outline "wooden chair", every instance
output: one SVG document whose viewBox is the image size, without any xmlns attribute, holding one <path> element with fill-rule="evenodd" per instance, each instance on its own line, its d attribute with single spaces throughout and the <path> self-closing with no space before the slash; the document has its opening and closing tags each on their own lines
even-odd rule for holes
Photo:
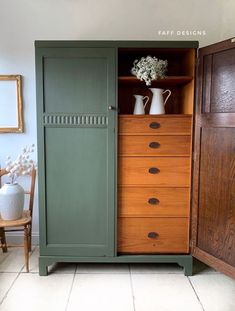
<svg viewBox="0 0 235 311">
<path fill-rule="evenodd" d="M 23 211 L 23 213 L 22 218 L 15 220 L 4 220 L 0 218 L 0 237 L 1 247 L 3 252 L 7 252 L 7 245 L 6 241 L 5 232 L 20 231 L 24 231 L 24 249 L 25 263 L 26 271 L 29 272 L 29 252 L 31 251 L 32 229 L 32 222 L 33 208 L 34 196 L 35 186 L 36 172 L 35 168 L 33 168 L 30 175 L 31 175 L 31 182 L 30 191 L 26 191 L 24 195 L 29 195 L 29 207 L 28 209 Z M 6 170 L 4 169 L 0 169 L 0 177 L 7 174 Z M 16 229 L 5 229 L 11 227 L 20 227 Z"/>
</svg>

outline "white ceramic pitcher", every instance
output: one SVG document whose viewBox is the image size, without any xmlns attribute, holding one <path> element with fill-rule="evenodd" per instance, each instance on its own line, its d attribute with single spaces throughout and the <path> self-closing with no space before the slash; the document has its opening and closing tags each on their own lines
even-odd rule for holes
<svg viewBox="0 0 235 311">
<path fill-rule="evenodd" d="M 169 89 L 165 90 L 158 88 L 150 88 L 151 92 L 152 90 L 153 95 L 150 109 L 149 114 L 165 114 L 165 107 L 164 107 L 167 101 L 171 94 L 171 92 Z M 164 102 L 163 95 L 164 93 L 168 92 L 169 92 L 168 96 L 166 98 Z"/>
<path fill-rule="evenodd" d="M 148 96 L 136 95 L 132 95 L 134 96 L 136 100 L 135 101 L 135 105 L 133 114 L 136 115 L 146 114 L 145 113 L 145 108 L 149 100 L 149 97 Z"/>
</svg>

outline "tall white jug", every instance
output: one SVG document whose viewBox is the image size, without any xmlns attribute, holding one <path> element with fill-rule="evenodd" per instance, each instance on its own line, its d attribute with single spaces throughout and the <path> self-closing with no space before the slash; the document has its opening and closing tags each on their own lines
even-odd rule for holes
<svg viewBox="0 0 235 311">
<path fill-rule="evenodd" d="M 133 114 L 138 115 L 145 114 L 145 108 L 149 100 L 149 97 L 147 96 L 137 95 L 133 95 L 135 98 L 136 99 L 135 104 L 134 110 Z M 144 102 L 145 100 L 145 104 Z"/>
<path fill-rule="evenodd" d="M 164 107 L 167 101 L 171 94 L 171 92 L 169 89 L 165 90 L 158 88 L 150 88 L 151 92 L 152 90 L 153 95 L 150 109 L 149 114 L 165 114 L 165 107 Z M 165 92 L 169 92 L 168 96 L 166 98 L 164 102 L 163 95 Z"/>
</svg>

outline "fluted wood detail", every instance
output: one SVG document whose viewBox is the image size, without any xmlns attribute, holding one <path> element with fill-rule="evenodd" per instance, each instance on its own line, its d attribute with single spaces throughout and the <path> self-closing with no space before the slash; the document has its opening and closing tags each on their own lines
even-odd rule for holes
<svg viewBox="0 0 235 311">
<path fill-rule="evenodd" d="M 43 122 L 45 126 L 71 126 L 92 127 L 106 127 L 108 122 L 108 120 L 106 115 L 102 115 L 86 114 L 82 115 L 66 114 L 67 115 L 61 114 L 45 114 L 43 117 Z"/>
</svg>

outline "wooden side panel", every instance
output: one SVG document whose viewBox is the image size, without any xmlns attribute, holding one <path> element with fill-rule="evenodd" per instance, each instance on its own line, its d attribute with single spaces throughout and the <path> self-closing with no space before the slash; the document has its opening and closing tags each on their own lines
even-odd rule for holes
<svg viewBox="0 0 235 311">
<path fill-rule="evenodd" d="M 198 228 L 198 247 L 219 259 L 235 266 L 235 128 L 203 128 L 201 135 L 201 156 L 199 205 Z"/>
<path fill-rule="evenodd" d="M 188 253 L 189 249 L 188 239 L 189 235 L 188 233 L 189 229 L 189 222 L 187 218 L 172 218 L 168 219 L 154 218 L 120 218 L 118 224 L 118 251 L 122 253 L 184 253 Z"/>
</svg>

